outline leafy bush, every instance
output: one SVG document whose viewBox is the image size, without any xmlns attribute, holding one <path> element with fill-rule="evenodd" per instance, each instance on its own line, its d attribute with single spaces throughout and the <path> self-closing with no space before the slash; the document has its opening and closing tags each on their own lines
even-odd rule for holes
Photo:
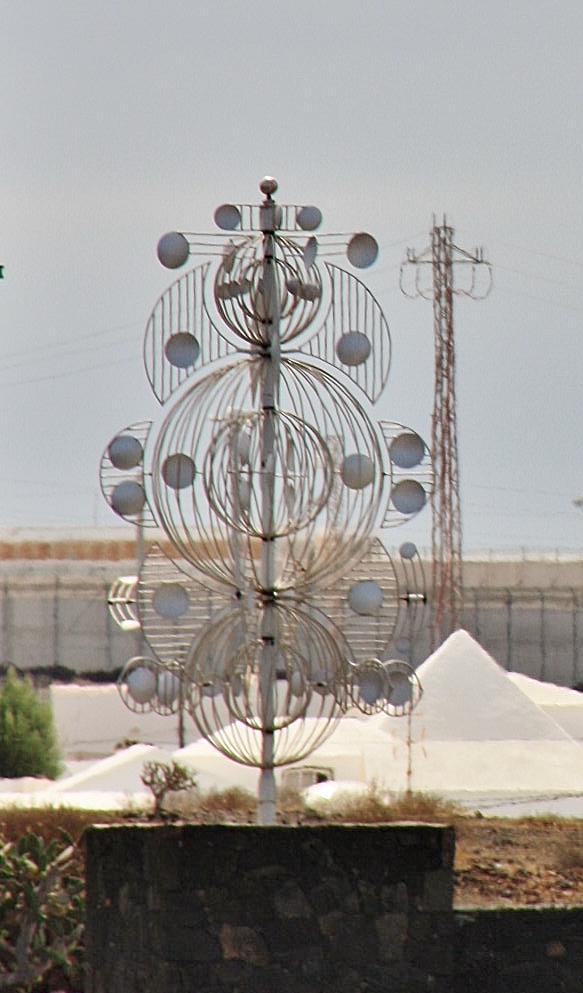
<svg viewBox="0 0 583 993">
<path fill-rule="evenodd" d="M 8 842 L 0 850 L 0 989 L 27 991 L 56 972 L 59 978 L 79 978 L 79 951 L 83 936 L 85 904 L 83 864 L 78 849 L 63 831 L 61 838 L 45 842 L 36 834 L 28 833 L 15 842 Z"/>
<path fill-rule="evenodd" d="M 40 701 L 29 677 L 20 677 L 11 668 L 0 691 L 0 778 L 14 778 L 26 776 L 44 776 L 53 779 L 59 775 L 60 769 L 58 740 L 50 704 Z"/>
</svg>

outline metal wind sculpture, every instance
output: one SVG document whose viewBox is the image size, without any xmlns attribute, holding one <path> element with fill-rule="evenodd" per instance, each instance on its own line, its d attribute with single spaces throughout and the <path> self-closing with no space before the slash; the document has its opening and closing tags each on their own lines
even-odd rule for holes
<svg viewBox="0 0 583 993">
<path fill-rule="evenodd" d="M 403 522 L 424 508 L 433 479 L 427 446 L 415 432 L 396 423 L 376 423 L 372 407 L 386 384 L 390 360 L 390 332 L 379 304 L 356 276 L 317 256 L 345 251 L 352 267 L 364 269 L 374 262 L 379 248 L 371 235 L 315 237 L 322 215 L 315 206 L 283 206 L 273 200 L 278 183 L 268 176 L 259 184 L 265 200 L 257 206 L 224 204 L 215 211 L 218 235 L 166 234 L 157 245 L 160 263 L 174 270 L 202 249 L 208 259 L 176 280 L 157 301 L 145 330 L 144 359 L 149 383 L 162 408 L 159 421 L 135 423 L 114 437 L 101 458 L 103 495 L 120 516 L 143 527 L 154 526 L 164 537 L 144 556 L 135 585 L 128 576 L 109 599 L 117 617 L 140 624 L 145 654 L 130 659 L 120 678 L 120 692 L 127 705 L 138 711 L 189 712 L 202 735 L 230 759 L 259 768 L 259 822 L 275 820 L 275 767 L 301 761 L 334 730 L 336 720 L 352 706 L 365 713 L 407 714 L 421 694 L 404 639 L 419 625 L 426 597 L 416 546 L 406 541 L 395 564 L 376 535 L 377 528 Z"/>
</svg>

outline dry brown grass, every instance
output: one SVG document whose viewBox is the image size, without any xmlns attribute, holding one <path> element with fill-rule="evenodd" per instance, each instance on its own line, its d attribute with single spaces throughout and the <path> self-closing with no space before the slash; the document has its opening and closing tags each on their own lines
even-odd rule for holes
<svg viewBox="0 0 583 993">
<path fill-rule="evenodd" d="M 164 805 L 166 812 L 175 818 L 194 823 L 255 823 L 257 803 L 256 798 L 249 792 L 236 786 L 221 790 L 210 790 L 206 791 L 190 790 L 180 793 L 169 795 Z"/>
<path fill-rule="evenodd" d="M 277 819 L 280 824 L 360 823 L 365 824 L 400 822 L 452 823 L 465 816 L 452 805 L 435 796 L 415 793 L 396 796 L 382 793 L 374 785 L 361 794 L 339 792 L 335 798 L 313 807 L 308 805 L 297 790 L 284 788 L 279 791 L 277 799 Z M 121 812 L 81 810 L 65 806 L 31 809 L 11 808 L 0 811 L 0 837 L 6 841 L 15 840 L 28 832 L 34 832 L 48 841 L 64 830 L 77 842 L 81 838 L 85 829 L 95 823 L 132 823 L 152 820 L 152 814 L 130 808 Z M 167 815 L 172 819 L 195 823 L 255 823 L 257 816 L 257 797 L 249 791 L 236 787 L 221 790 L 199 791 L 195 789 L 168 795 L 164 805 Z"/>
<path fill-rule="evenodd" d="M 318 805 L 311 813 L 323 821 L 333 823 L 356 823 L 367 824 L 411 821 L 429 823 L 450 823 L 460 814 L 456 807 L 436 796 L 428 794 L 412 793 L 395 795 L 379 791 L 373 783 L 365 793 L 339 792 L 336 797 Z"/>
<path fill-rule="evenodd" d="M 76 843 L 80 840 L 86 828 L 94 823 L 114 823 L 120 820 L 119 815 L 101 811 L 79 810 L 62 806 L 33 809 L 11 808 L 0 811 L 0 838 L 5 842 L 15 841 L 28 833 L 39 834 L 46 842 L 58 837 L 63 829 Z"/>
</svg>

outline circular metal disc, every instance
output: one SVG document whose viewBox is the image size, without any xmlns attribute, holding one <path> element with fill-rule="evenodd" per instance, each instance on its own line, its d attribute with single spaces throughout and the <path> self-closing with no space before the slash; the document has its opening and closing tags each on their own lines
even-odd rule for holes
<svg viewBox="0 0 583 993">
<path fill-rule="evenodd" d="M 296 216 L 296 221 L 299 227 L 303 230 L 312 231 L 317 229 L 321 223 L 322 219 L 322 214 L 318 207 L 311 205 L 306 205 L 298 209 Z"/>
<path fill-rule="evenodd" d="M 158 700 L 163 707 L 172 707 L 179 695 L 181 683 L 179 677 L 174 672 L 162 670 L 158 675 L 156 686 Z"/>
<path fill-rule="evenodd" d="M 234 230 L 238 228 L 241 222 L 241 215 L 239 210 L 234 204 L 223 204 L 216 209 L 214 215 L 214 219 L 217 226 L 223 230 Z"/>
<path fill-rule="evenodd" d="M 189 245 L 187 240 L 182 233 L 175 232 L 171 232 L 162 236 L 158 242 L 157 251 L 158 258 L 162 265 L 168 268 L 173 269 L 178 268 L 185 263 L 189 255 Z"/>
<path fill-rule="evenodd" d="M 174 367 L 185 369 L 194 365 L 198 357 L 200 350 L 199 344 L 196 338 L 191 334 L 187 332 L 177 332 L 170 337 L 166 343 L 165 348 L 165 353 L 168 360 Z"/>
<path fill-rule="evenodd" d="M 126 682 L 129 694 L 136 703 L 141 704 L 145 704 L 151 701 L 156 692 L 157 686 L 157 680 L 156 673 L 150 668 L 146 666 L 140 666 L 133 669 L 127 676 Z"/>
<path fill-rule="evenodd" d="M 396 484 L 392 491 L 391 497 L 393 504 L 398 511 L 406 515 L 416 514 L 425 506 L 426 500 L 426 493 L 420 483 L 415 480 L 403 480 Z"/>
<path fill-rule="evenodd" d="M 336 352 L 339 359 L 343 364 L 352 367 L 360 365 L 369 357 L 371 350 L 371 343 L 368 337 L 360 332 L 352 331 L 343 335 L 338 341 L 336 347 Z"/>
<path fill-rule="evenodd" d="M 119 435 L 112 440 L 108 448 L 108 453 L 111 463 L 116 469 L 125 470 L 129 470 L 135 468 L 141 463 L 143 456 L 143 449 L 142 445 L 138 439 L 130 435 Z"/>
<path fill-rule="evenodd" d="M 165 482 L 169 487 L 175 490 L 187 488 L 191 486 L 194 480 L 195 474 L 195 466 L 193 460 L 188 455 L 181 453 L 170 454 L 164 462 L 162 468 L 162 475 Z"/>
<path fill-rule="evenodd" d="M 381 607 L 383 598 L 381 587 L 375 580 L 360 580 L 351 587 L 348 597 L 349 605 L 354 612 L 365 616 L 369 616 L 377 614 Z"/>
<path fill-rule="evenodd" d="M 305 267 L 308 269 L 312 266 L 316 259 L 318 248 L 318 243 L 316 238 L 313 236 L 308 239 L 303 251 L 302 256 Z"/>
<path fill-rule="evenodd" d="M 154 594 L 152 601 L 152 605 L 154 609 L 159 615 L 168 619 L 175 619 L 183 615 L 188 609 L 190 601 L 189 594 L 185 587 L 178 583 L 166 582 L 159 587 Z"/>
<path fill-rule="evenodd" d="M 347 256 L 350 263 L 356 268 L 367 268 L 375 262 L 378 255 L 378 245 L 375 239 L 368 233 L 362 232 L 354 235 L 349 242 L 347 249 Z"/>
<path fill-rule="evenodd" d="M 342 479 L 346 486 L 352 489 L 361 489 L 373 482 L 375 474 L 375 469 L 373 461 L 366 455 L 359 453 L 353 453 L 345 458 L 342 465 L 341 474 Z"/>
<path fill-rule="evenodd" d="M 390 446 L 390 456 L 392 463 L 401 468 L 411 468 L 420 464 L 424 458 L 425 452 L 425 446 L 423 440 L 414 432 L 408 431 L 397 436 L 393 440 Z"/>
<path fill-rule="evenodd" d="M 366 669 L 358 678 L 357 680 L 360 697 L 364 703 L 370 706 L 374 706 L 383 694 L 384 688 L 384 681 L 380 672 L 375 671 L 372 669 Z"/>
<path fill-rule="evenodd" d="M 145 493 L 142 485 L 135 481 L 128 480 L 120 483 L 114 488 L 111 494 L 111 505 L 115 512 L 122 516 L 131 516 L 140 512 L 143 508 L 145 504 Z"/>
</svg>

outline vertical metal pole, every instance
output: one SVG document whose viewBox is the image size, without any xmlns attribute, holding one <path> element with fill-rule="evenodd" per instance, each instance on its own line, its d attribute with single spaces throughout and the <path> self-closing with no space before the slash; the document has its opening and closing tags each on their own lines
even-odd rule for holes
<svg viewBox="0 0 583 993">
<path fill-rule="evenodd" d="M 512 646 L 513 635 L 512 626 L 512 612 L 513 604 L 512 593 L 508 589 L 506 598 L 507 610 L 507 670 L 511 672 L 513 667 Z"/>
<path fill-rule="evenodd" d="M 180 678 L 179 685 L 179 695 L 178 718 L 178 742 L 179 748 L 184 748 L 186 744 L 185 724 L 184 715 L 185 706 L 183 681 Z"/>
<path fill-rule="evenodd" d="M 60 589 L 60 579 L 58 575 L 55 575 L 55 581 L 53 607 L 53 662 L 54 666 L 59 665 L 59 651 L 60 647 L 59 642 L 59 609 L 60 605 L 59 601 Z"/>
<path fill-rule="evenodd" d="M 579 605 L 577 592 L 573 589 L 572 594 L 572 636 L 573 642 L 572 665 L 572 687 L 578 686 L 579 678 L 579 655 L 578 642 L 579 638 L 578 633 L 578 609 Z"/>
<path fill-rule="evenodd" d="M 413 773 L 412 756 L 413 742 L 412 719 L 412 708 L 409 708 L 407 716 L 407 759 L 406 782 L 406 792 L 409 796 L 412 792 L 412 777 Z"/>
<path fill-rule="evenodd" d="M 481 638 L 480 610 L 478 591 L 476 588 L 474 591 L 474 623 L 475 635 L 476 639 L 480 644 Z"/>
<path fill-rule="evenodd" d="M 2 662 L 12 662 L 12 633 L 11 614 L 10 591 L 8 579 L 5 577 L 3 592 L 3 653 Z"/>
<path fill-rule="evenodd" d="M 273 536 L 275 485 L 275 423 L 280 361 L 279 350 L 279 296 L 274 256 L 275 244 L 273 225 L 264 231 L 264 248 L 262 278 L 264 323 L 263 328 L 264 351 L 263 356 L 261 463 L 261 498 L 263 539 L 261 553 L 262 619 L 261 636 L 262 642 L 260 683 L 259 687 L 262 715 L 262 756 L 259 786 L 259 803 L 258 818 L 260 824 L 274 824 L 276 817 L 275 761 L 276 623 L 274 597 L 275 573 L 275 552 Z M 269 197 L 264 206 L 264 216 L 275 215 L 275 207 L 269 207 Z"/>
<path fill-rule="evenodd" d="M 139 618 L 138 607 L 138 585 L 145 559 L 144 517 L 144 510 L 142 509 L 136 524 L 136 574 L 138 578 L 136 585 L 136 610 Z M 145 641 L 141 623 L 136 632 L 136 642 L 137 656 L 144 655 Z"/>
<path fill-rule="evenodd" d="M 109 583 L 105 584 L 104 598 L 104 602 L 106 606 L 105 616 L 106 620 L 106 666 L 110 672 L 113 668 L 112 631 L 112 618 L 111 611 L 107 604 L 110 585 Z"/>
<path fill-rule="evenodd" d="M 546 678 L 546 658 L 547 654 L 546 639 L 546 602 L 544 592 L 540 591 L 540 646 L 541 656 L 540 679 L 544 681 Z"/>
</svg>

